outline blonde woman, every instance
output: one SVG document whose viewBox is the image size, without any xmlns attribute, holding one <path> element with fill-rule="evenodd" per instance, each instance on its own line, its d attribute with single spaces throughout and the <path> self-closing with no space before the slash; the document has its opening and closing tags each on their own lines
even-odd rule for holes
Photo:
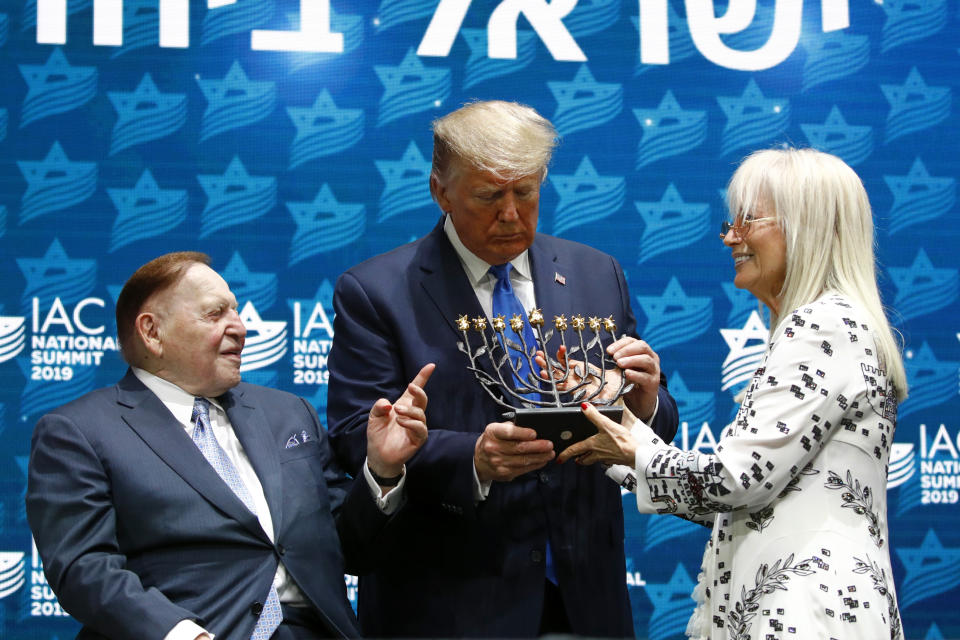
<svg viewBox="0 0 960 640">
<path fill-rule="evenodd" d="M 875 278 L 871 208 L 860 179 L 842 160 L 813 149 L 756 152 L 742 163 L 728 185 L 728 201 L 734 222 L 724 223 L 721 236 L 733 259 L 736 286 L 751 291 L 771 312 L 769 345 L 733 423 L 727 427 L 711 456 L 670 446 L 639 421 L 625 427 L 609 421 L 587 404 L 584 409 L 601 433 L 564 451 L 557 460 L 630 465 L 638 474 L 637 503 L 640 512 L 678 515 L 712 527 L 695 596 L 698 604 L 686 631 L 691 638 L 740 639 L 769 637 L 878 639 L 903 637 L 890 564 L 886 501 L 886 471 L 899 402 L 907 396 L 907 383 L 899 348 L 882 308 Z M 644 367 L 642 343 L 627 337 L 610 348 L 623 368 Z"/>
</svg>

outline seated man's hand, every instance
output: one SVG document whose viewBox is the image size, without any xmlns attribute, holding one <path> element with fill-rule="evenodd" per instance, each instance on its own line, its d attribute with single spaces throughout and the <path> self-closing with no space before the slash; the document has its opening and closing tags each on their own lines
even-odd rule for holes
<svg viewBox="0 0 960 640">
<path fill-rule="evenodd" d="M 478 439 L 475 447 L 474 462 L 478 479 L 483 483 L 493 481 L 509 481 L 525 473 L 541 468 L 554 458 L 553 444 L 548 440 L 537 439 L 536 432 L 532 429 L 517 426 L 512 423 L 490 423 Z"/>
<path fill-rule="evenodd" d="M 626 406 L 632 413 L 646 423 L 651 419 L 656 408 L 661 376 L 659 357 L 646 342 L 628 336 L 624 336 L 607 347 L 607 352 L 624 372 L 627 381 L 634 384 L 634 388 L 623 397 Z"/>
<path fill-rule="evenodd" d="M 379 399 L 371 409 L 368 418 L 367 437 L 368 455 L 367 464 L 374 473 L 383 477 L 393 477 L 402 474 L 404 464 L 425 442 L 428 434 L 425 415 L 427 396 L 423 389 L 436 366 L 432 362 L 423 367 L 394 405 L 384 398 Z"/>
</svg>

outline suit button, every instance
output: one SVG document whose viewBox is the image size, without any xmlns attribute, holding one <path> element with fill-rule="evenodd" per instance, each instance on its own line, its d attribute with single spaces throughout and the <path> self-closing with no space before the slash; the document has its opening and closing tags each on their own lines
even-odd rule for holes
<svg viewBox="0 0 960 640">
<path fill-rule="evenodd" d="M 550 474 L 544 471 L 540 471 L 538 474 L 538 478 L 541 483 L 546 484 L 550 483 Z"/>
<path fill-rule="evenodd" d="M 250 610 L 253 615 L 258 616 L 262 613 L 263 608 L 263 604 L 258 601 L 251 604 Z"/>
<path fill-rule="evenodd" d="M 284 546 L 282 545 L 277 545 L 276 550 L 277 548 L 277 553 L 281 556 L 285 555 L 286 550 Z"/>
<path fill-rule="evenodd" d="M 530 552 L 530 558 L 533 563 L 539 563 L 543 561 L 543 551 L 535 549 Z"/>
</svg>

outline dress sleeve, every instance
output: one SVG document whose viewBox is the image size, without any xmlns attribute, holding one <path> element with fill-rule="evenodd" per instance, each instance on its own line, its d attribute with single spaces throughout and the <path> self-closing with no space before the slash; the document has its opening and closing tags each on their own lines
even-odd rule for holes
<svg viewBox="0 0 960 640">
<path fill-rule="evenodd" d="M 793 486 L 834 430 L 844 428 L 844 421 L 834 422 L 843 414 L 858 380 L 863 381 L 849 345 L 851 339 L 839 314 L 819 308 L 795 311 L 781 326 L 752 382 L 734 423 L 726 428 L 714 454 L 709 455 L 670 446 L 644 427 L 634 429 L 640 441 L 636 456 L 638 509 L 642 512 L 673 513 L 696 520 L 737 509 L 760 510 Z"/>
</svg>

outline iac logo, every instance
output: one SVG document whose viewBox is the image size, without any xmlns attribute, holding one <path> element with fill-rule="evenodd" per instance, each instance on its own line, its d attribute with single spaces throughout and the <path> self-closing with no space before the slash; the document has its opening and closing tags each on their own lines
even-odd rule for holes
<svg viewBox="0 0 960 640">
<path fill-rule="evenodd" d="M 241 373 L 270 366 L 279 360 L 287 353 L 287 334 L 285 321 L 266 321 L 261 318 L 252 302 L 247 302 L 243 307 L 240 313 L 240 318 L 247 330 L 247 334 L 245 344 L 241 354 Z"/>
<path fill-rule="evenodd" d="M 7 361 L 12 359 L 21 353 L 26 343 L 25 326 L 25 318 L 21 316 L 0 316 L 0 363 Z"/>
<path fill-rule="evenodd" d="M 0 552 L 0 599 L 5 598 L 20 589 L 25 584 L 25 554 L 22 552 Z"/>
</svg>

